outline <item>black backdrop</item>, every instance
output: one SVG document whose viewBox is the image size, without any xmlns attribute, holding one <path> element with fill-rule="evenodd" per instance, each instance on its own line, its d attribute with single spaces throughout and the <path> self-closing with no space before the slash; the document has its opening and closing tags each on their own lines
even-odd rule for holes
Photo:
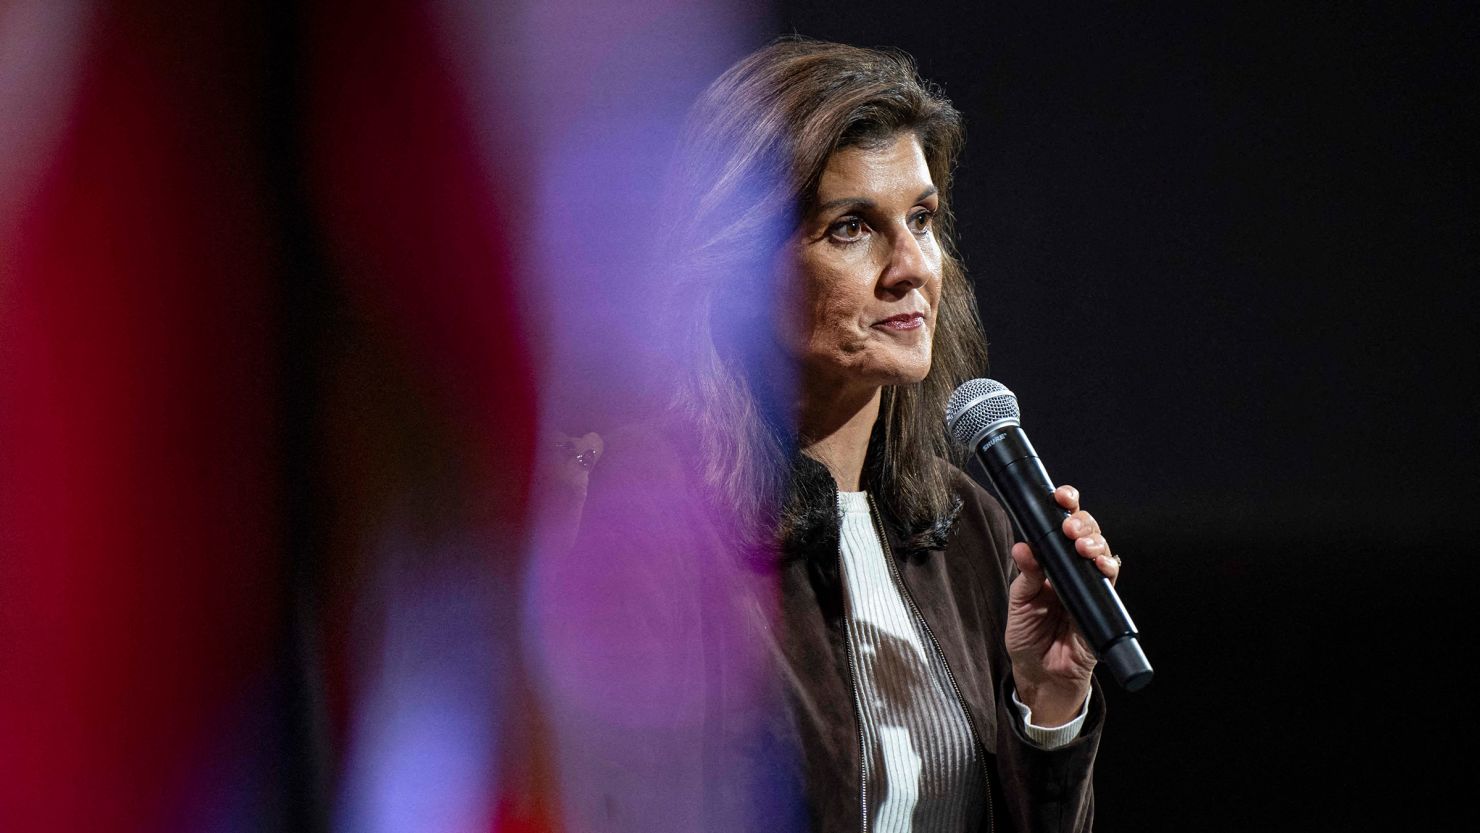
<svg viewBox="0 0 1480 833">
<path fill-rule="evenodd" d="M 991 348 L 991 374 L 1018 392 L 1026 427 L 1057 481 L 1077 484 L 1127 562 L 1121 590 L 1159 675 L 1143 693 L 1109 692 L 1111 715 L 1097 772 L 1099 830 L 1371 829 L 1380 824 L 1439 822 L 1466 805 L 1474 764 L 1454 761 L 1473 735 L 1465 650 L 1473 646 L 1470 527 L 1476 414 L 1474 148 L 1461 120 L 1474 105 L 1475 11 L 1428 6 L 1300 8 L 1292 4 L 901 4 L 869 0 L 844 4 L 782 2 L 776 32 L 907 50 L 966 115 L 969 137 L 955 192 L 962 251 L 977 286 Z"/>
</svg>

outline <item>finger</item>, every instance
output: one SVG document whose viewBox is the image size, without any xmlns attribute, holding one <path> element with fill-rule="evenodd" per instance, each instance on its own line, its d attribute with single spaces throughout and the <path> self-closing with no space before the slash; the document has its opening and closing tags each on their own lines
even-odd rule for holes
<svg viewBox="0 0 1480 833">
<path fill-rule="evenodd" d="M 1054 496 L 1057 503 L 1066 510 L 1072 513 L 1079 510 L 1080 493 L 1075 487 L 1068 485 L 1061 485 L 1055 489 Z"/>
<path fill-rule="evenodd" d="M 1082 557 L 1093 560 L 1102 556 L 1112 555 L 1107 540 L 1101 535 L 1096 534 L 1077 538 L 1074 543 L 1075 550 Z"/>
<path fill-rule="evenodd" d="M 593 451 L 599 456 L 604 450 L 604 442 L 600 435 L 594 432 L 589 432 L 581 437 L 574 439 L 574 443 L 579 450 L 584 451 L 588 450 Z"/>
<path fill-rule="evenodd" d="M 604 444 L 598 434 L 588 433 L 582 437 L 573 440 L 573 450 L 572 457 L 576 464 L 585 472 L 590 472 L 594 467 L 604 449 Z"/>
<path fill-rule="evenodd" d="M 1042 581 L 1044 572 L 1034 553 L 1029 545 L 1019 542 L 1012 546 L 1010 553 L 1020 573 L 1024 574 L 1034 581 Z"/>
<path fill-rule="evenodd" d="M 1063 532 L 1070 537 L 1077 539 L 1101 534 L 1101 530 L 1097 521 L 1090 513 L 1082 510 L 1073 513 L 1064 519 L 1062 526 Z"/>
<path fill-rule="evenodd" d="M 1010 551 L 1011 556 L 1017 566 L 1019 574 L 1012 582 L 1010 594 L 1014 603 L 1030 603 L 1041 604 L 1054 597 L 1052 585 L 1036 556 L 1029 545 L 1020 542 L 1014 545 Z"/>
<path fill-rule="evenodd" d="M 1115 583 L 1121 570 L 1122 563 L 1120 558 L 1108 552 L 1100 555 L 1095 558 L 1095 563 L 1100 572 L 1108 578 L 1112 585 Z"/>
</svg>

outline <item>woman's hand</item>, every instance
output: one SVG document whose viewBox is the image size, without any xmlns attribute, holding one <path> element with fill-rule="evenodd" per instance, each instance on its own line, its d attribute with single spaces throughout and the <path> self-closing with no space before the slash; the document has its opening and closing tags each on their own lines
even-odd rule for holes
<svg viewBox="0 0 1480 833">
<path fill-rule="evenodd" d="M 1020 572 L 1010 587 L 1005 642 L 1011 661 L 1018 698 L 1032 710 L 1035 725 L 1056 726 L 1069 722 L 1079 713 L 1089 693 L 1096 655 L 1080 634 L 1069 611 L 1062 605 L 1029 545 L 1017 542 L 1010 553 Z M 1093 560 L 1100 571 L 1114 583 L 1120 571 L 1120 560 L 1113 555 L 1094 517 L 1079 508 L 1079 490 L 1067 485 L 1056 488 L 1054 495 L 1058 504 L 1071 513 L 1063 522 L 1063 533 L 1074 541 L 1074 550 L 1082 557 Z"/>
<path fill-rule="evenodd" d="M 590 432 L 578 438 L 555 430 L 548 430 L 544 439 L 544 446 L 538 455 L 532 486 L 537 514 L 534 520 L 536 546 L 543 552 L 565 554 L 574 544 L 581 522 L 591 472 L 604 451 L 604 442 L 598 434 Z"/>
</svg>

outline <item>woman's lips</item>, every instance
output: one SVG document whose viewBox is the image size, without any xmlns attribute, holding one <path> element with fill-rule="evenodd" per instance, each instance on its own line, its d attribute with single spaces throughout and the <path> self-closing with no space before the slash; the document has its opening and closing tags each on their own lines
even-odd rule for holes
<svg viewBox="0 0 1480 833">
<path fill-rule="evenodd" d="M 919 329 L 924 326 L 924 314 L 917 312 L 912 313 L 905 313 L 884 319 L 875 323 L 872 327 L 895 331 L 903 331 Z"/>
</svg>

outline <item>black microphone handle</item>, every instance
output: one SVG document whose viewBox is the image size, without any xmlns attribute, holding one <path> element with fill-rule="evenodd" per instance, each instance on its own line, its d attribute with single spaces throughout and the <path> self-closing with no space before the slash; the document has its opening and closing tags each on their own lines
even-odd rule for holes
<svg viewBox="0 0 1480 833">
<path fill-rule="evenodd" d="M 1074 618 L 1082 634 L 1122 687 L 1133 692 L 1149 683 L 1154 672 L 1139 645 L 1135 626 L 1110 582 L 1091 561 L 1077 554 L 1073 541 L 1062 532 L 1062 522 L 1069 514 L 1053 497 L 1054 488 L 1041 461 L 1019 425 L 1007 423 L 991 429 L 978 444 L 976 453 L 988 476 L 1051 581 L 1057 595 Z"/>
</svg>

